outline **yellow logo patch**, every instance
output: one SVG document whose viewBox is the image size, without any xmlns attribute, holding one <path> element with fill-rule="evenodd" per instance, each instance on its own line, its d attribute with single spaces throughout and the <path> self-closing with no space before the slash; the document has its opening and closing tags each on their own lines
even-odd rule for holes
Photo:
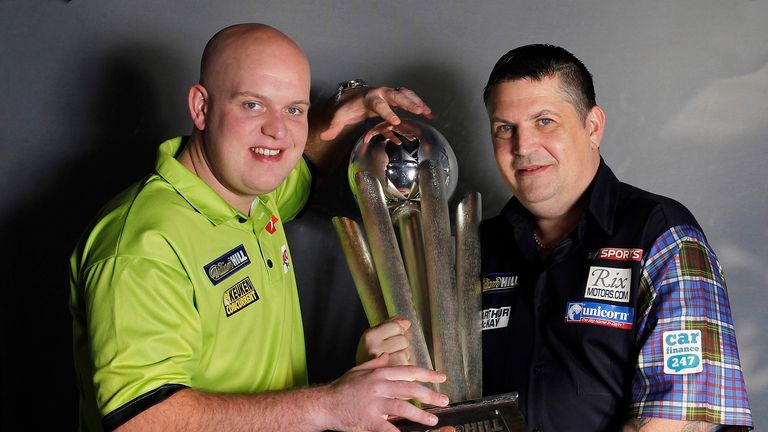
<svg viewBox="0 0 768 432">
<path fill-rule="evenodd" d="M 223 303 L 227 317 L 228 317 L 257 301 L 259 297 L 249 277 L 245 278 L 224 292 Z"/>
</svg>

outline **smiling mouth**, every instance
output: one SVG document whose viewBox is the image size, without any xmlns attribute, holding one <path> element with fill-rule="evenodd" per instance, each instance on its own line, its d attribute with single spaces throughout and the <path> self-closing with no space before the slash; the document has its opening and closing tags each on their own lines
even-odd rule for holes
<svg viewBox="0 0 768 432">
<path fill-rule="evenodd" d="M 519 175 L 526 176 L 535 174 L 539 172 L 548 167 L 547 165 L 538 165 L 536 166 L 529 166 L 522 168 L 517 168 L 516 171 Z"/>
<path fill-rule="evenodd" d="M 276 149 L 259 148 L 251 147 L 250 150 L 253 153 L 266 156 L 274 156 L 278 155 L 281 151 L 282 150 Z"/>
</svg>

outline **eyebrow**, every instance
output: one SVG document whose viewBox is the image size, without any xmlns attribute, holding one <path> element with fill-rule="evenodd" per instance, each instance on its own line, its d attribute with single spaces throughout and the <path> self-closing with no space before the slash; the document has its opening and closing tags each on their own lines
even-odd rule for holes
<svg viewBox="0 0 768 432">
<path fill-rule="evenodd" d="M 239 92 L 235 92 L 232 94 L 232 98 L 243 97 L 247 97 L 259 99 L 272 100 L 268 97 L 260 94 L 247 91 L 241 91 Z M 311 105 L 309 100 L 303 99 L 299 99 L 301 100 L 296 100 L 289 103 L 288 105 L 305 105 L 309 107 Z"/>
<path fill-rule="evenodd" d="M 555 111 L 548 109 L 543 109 L 536 112 L 525 118 L 528 120 L 532 120 L 544 116 L 551 116 L 560 117 L 560 114 Z M 503 118 L 496 116 L 494 116 L 490 119 L 492 123 L 500 122 L 499 123 L 511 124 L 514 124 L 514 122 L 510 122 Z"/>
</svg>

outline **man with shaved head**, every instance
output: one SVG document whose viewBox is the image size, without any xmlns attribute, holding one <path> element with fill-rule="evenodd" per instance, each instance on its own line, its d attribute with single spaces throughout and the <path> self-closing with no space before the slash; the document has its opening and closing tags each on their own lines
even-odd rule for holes
<svg viewBox="0 0 768 432">
<path fill-rule="evenodd" d="M 443 382 L 444 374 L 409 366 L 390 367 L 387 354 L 354 368 L 330 384 L 308 388 L 303 331 L 293 266 L 282 225 L 306 207 L 315 173 L 327 173 L 348 147 L 333 144 L 346 129 L 376 115 L 396 126 L 400 121 L 393 108 L 429 116 L 431 111 L 411 90 L 380 87 L 342 92 L 309 122 L 310 67 L 303 51 L 280 31 L 262 24 L 242 24 L 223 29 L 213 37 L 204 50 L 199 83 L 189 89 L 188 106 L 194 127 L 190 136 L 170 139 L 159 146 L 155 171 L 110 201 L 71 256 L 71 309 L 74 319 L 74 348 L 81 394 L 81 430 L 290 430 L 294 431 L 347 430 L 397 431 L 385 418 L 394 415 L 433 425 L 437 418 L 407 402 L 412 399 L 430 405 L 446 405 L 448 398 L 419 383 Z"/>
</svg>

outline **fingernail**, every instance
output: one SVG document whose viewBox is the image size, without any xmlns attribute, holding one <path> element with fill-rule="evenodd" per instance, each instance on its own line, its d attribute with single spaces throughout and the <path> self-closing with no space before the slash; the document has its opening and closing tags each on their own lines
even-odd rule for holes
<svg viewBox="0 0 768 432">
<path fill-rule="evenodd" d="M 449 399 L 447 395 L 442 395 L 442 397 L 440 398 L 443 405 L 448 405 L 449 401 Z"/>
<path fill-rule="evenodd" d="M 429 425 L 433 425 L 437 424 L 438 420 L 437 416 L 430 414 L 428 419 Z"/>
</svg>

